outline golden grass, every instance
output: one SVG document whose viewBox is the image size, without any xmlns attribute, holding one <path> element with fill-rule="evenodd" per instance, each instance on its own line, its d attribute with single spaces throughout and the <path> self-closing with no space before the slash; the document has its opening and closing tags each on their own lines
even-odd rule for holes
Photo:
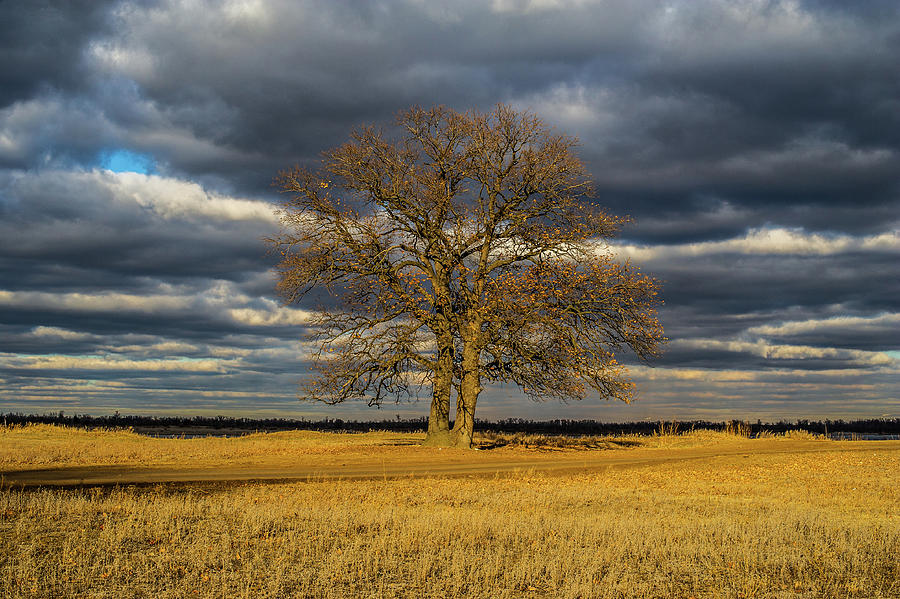
<svg viewBox="0 0 900 599">
<path fill-rule="evenodd" d="M 59 466 L 94 465 L 119 465 L 124 464 L 144 466 L 231 464 L 252 464 L 261 459 L 269 460 L 298 458 L 312 454 L 350 452 L 375 446 L 412 444 L 414 440 L 413 436 L 387 432 L 355 433 L 328 433 L 312 431 L 293 431 L 251 434 L 239 437 L 157 438 L 140 435 L 128 429 L 103 429 L 85 430 L 54 425 L 30 424 L 22 426 L 0 427 L 0 469 L 14 469 Z"/>
<path fill-rule="evenodd" d="M 333 433 L 310 431 L 292 431 L 251 434 L 239 437 L 157 438 L 140 435 L 128 429 L 99 429 L 89 430 L 42 424 L 29 425 L 0 427 L 0 470 L 78 466 L 134 465 L 139 466 L 205 466 L 221 464 L 227 466 L 290 462 L 324 454 L 362 454 L 386 450 L 395 454 L 403 448 L 419 445 L 425 434 L 384 432 L 354 433 Z M 728 434 L 710 431 L 695 431 L 679 435 L 647 437 L 633 436 L 620 437 L 598 436 L 573 437 L 533 434 L 476 433 L 476 445 L 485 448 L 504 448 L 512 450 L 580 450 L 695 446 L 713 440 L 729 440 Z"/>
<path fill-rule="evenodd" d="M 267 485 L 255 483 L 64 490 L 0 490 L 0 597 L 563 597 L 728 597 L 900 597 L 900 453 L 893 444 L 824 442 L 819 452 L 719 457 L 557 477 L 538 474 L 454 479 L 434 477 L 356 482 L 344 481 Z M 383 437 L 338 435 L 320 437 L 323 452 L 347 442 L 380 443 L 397 435 Z M 241 439 L 201 439 L 217 450 L 196 449 L 200 456 L 245 454 L 216 444 L 227 441 L 239 447 Z M 275 447 L 293 437 L 307 452 L 316 450 L 311 437 L 301 433 L 263 436 Z M 726 443 L 722 434 L 694 433 L 694 439 L 671 438 L 670 443 Z M 779 440 L 788 451 L 795 441 Z M 136 444 L 157 442 L 139 436 Z"/>
</svg>

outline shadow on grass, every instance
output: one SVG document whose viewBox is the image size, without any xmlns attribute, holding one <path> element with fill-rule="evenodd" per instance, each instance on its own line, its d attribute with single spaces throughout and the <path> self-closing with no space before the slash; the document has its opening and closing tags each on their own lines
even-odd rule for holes
<svg viewBox="0 0 900 599">
<path fill-rule="evenodd" d="M 473 446 L 479 450 L 490 450 L 508 447 L 517 447 L 542 451 L 601 450 L 622 449 L 639 447 L 646 444 L 638 439 L 617 437 L 548 435 L 519 433 L 502 433 L 486 432 L 476 434 Z M 411 439 L 407 437 L 390 437 L 381 441 L 378 445 L 390 447 L 418 446 L 422 443 L 421 439 Z"/>
<path fill-rule="evenodd" d="M 479 450 L 488 450 L 506 447 L 517 447 L 545 451 L 594 450 L 604 450 L 640 447 L 644 444 L 636 439 L 615 438 L 591 436 L 575 437 L 560 435 L 522 434 L 484 433 L 477 438 L 475 444 Z"/>
<path fill-rule="evenodd" d="M 398 437 L 394 438 L 387 438 L 380 444 L 384 446 L 416 446 L 421 445 L 422 442 L 421 439 L 411 439 L 407 437 Z"/>
</svg>

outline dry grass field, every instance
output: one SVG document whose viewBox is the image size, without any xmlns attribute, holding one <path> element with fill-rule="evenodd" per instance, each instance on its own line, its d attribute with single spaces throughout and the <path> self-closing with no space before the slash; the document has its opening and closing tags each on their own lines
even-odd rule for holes
<svg viewBox="0 0 900 599">
<path fill-rule="evenodd" d="M 158 468 L 189 465 L 226 470 L 233 464 L 280 464 L 291 461 L 326 464 L 385 459 L 441 464 L 448 460 L 475 465 L 527 460 L 584 460 L 590 467 L 562 472 L 523 469 L 450 478 L 420 474 L 290 483 L 227 482 L 21 489 L 7 483 L 0 491 L 0 597 L 697 597 L 900 597 L 900 442 L 841 442 L 814 440 L 805 435 L 755 440 L 708 432 L 625 439 L 587 439 L 574 444 L 543 437 L 484 436 L 480 453 L 415 447 L 416 436 L 391 433 L 351 435 L 296 432 L 228 439 L 150 439 L 125 431 L 81 431 L 44 426 L 0 429 L 0 471 L 9 474 L 16 470 L 116 464 Z M 615 462 L 622 456 L 648 456 L 646 462 Z M 662 454 L 685 458 L 651 461 Z M 609 455 L 610 467 L 599 466 Z"/>
</svg>

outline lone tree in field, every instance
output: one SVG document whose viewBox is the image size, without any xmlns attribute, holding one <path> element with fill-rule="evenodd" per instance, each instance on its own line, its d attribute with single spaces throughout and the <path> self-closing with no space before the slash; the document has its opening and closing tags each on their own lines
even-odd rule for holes
<svg viewBox="0 0 900 599">
<path fill-rule="evenodd" d="M 553 133 L 538 117 L 501 105 L 489 113 L 461 113 L 442 107 L 401 112 L 393 135 L 368 127 L 354 131 L 348 143 L 324 153 L 320 170 L 293 169 L 280 174 L 280 187 L 289 197 L 282 212 L 283 234 L 269 241 L 280 254 L 278 290 L 287 301 L 297 302 L 317 290 L 328 290 L 336 305 L 320 311 L 315 325 L 316 351 L 312 364 L 318 375 L 306 384 L 304 395 L 330 404 L 361 398 L 376 406 L 389 399 L 417 398 L 423 388 L 432 391 L 426 444 L 471 447 L 476 404 L 484 382 L 514 383 L 533 399 L 582 399 L 592 390 L 603 397 L 630 400 L 634 386 L 613 354 L 626 348 L 644 360 L 655 355 L 664 339 L 656 314 L 657 283 L 613 258 L 606 244 L 626 221 L 610 216 L 590 201 L 590 182 L 583 165 L 574 154 L 576 139 Z M 456 399 L 455 424 L 450 428 L 451 400 Z"/>
</svg>

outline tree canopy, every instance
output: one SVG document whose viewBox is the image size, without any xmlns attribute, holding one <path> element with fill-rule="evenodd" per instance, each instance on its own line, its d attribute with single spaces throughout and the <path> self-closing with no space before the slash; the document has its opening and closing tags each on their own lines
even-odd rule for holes
<svg viewBox="0 0 900 599">
<path fill-rule="evenodd" d="M 396 129 L 388 133 L 370 126 L 355 130 L 346 144 L 325 152 L 318 170 L 297 167 L 280 173 L 278 184 L 288 197 L 281 213 L 283 233 L 269 241 L 280 254 L 278 289 L 287 302 L 300 302 L 319 289 L 330 292 L 334 305 L 319 311 L 314 327 L 316 376 L 304 383 L 304 396 L 331 403 L 361 398 L 374 406 L 391 399 L 416 398 L 429 388 L 431 405 L 426 443 L 469 447 L 472 443 L 476 403 L 485 382 L 513 383 L 534 399 L 581 399 L 593 392 L 605 398 L 631 399 L 634 387 L 615 355 L 625 349 L 645 360 L 654 356 L 665 339 L 657 318 L 658 284 L 628 264 L 616 260 L 607 243 L 627 220 L 611 216 L 591 201 L 590 178 L 575 152 L 577 139 L 555 133 L 536 116 L 500 104 L 490 113 L 459 112 L 443 107 L 409 109 L 398 116 Z M 457 414 L 451 430 L 450 408 L 455 397 Z"/>
</svg>

